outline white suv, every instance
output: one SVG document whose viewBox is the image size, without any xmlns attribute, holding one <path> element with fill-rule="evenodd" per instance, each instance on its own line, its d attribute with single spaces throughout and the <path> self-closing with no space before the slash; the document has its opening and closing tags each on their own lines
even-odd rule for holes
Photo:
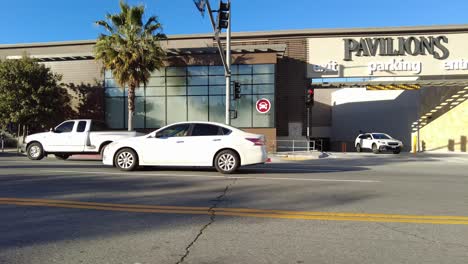
<svg viewBox="0 0 468 264">
<path fill-rule="evenodd" d="M 371 149 L 374 153 L 378 153 L 381 151 L 391 151 L 395 154 L 399 154 L 403 146 L 402 141 L 393 138 L 387 134 L 383 133 L 364 133 L 359 135 L 356 139 L 354 144 L 357 152 L 361 152 L 364 149 Z"/>
</svg>

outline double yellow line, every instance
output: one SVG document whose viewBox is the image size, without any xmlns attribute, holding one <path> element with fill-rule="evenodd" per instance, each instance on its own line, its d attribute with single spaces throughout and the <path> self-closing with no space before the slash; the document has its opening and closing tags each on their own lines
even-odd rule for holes
<svg viewBox="0 0 468 264">
<path fill-rule="evenodd" d="M 0 198 L 0 205 L 35 206 L 68 208 L 93 210 L 112 211 L 147 213 L 182 214 L 188 214 L 209 215 L 213 214 L 225 216 L 254 217 L 280 219 L 317 220 L 332 221 L 346 221 L 369 222 L 419 223 L 430 224 L 468 225 L 468 216 L 440 216 L 418 215 L 377 214 L 346 213 L 328 212 L 318 212 L 296 211 L 240 208 L 217 208 L 201 207 L 167 206 L 139 205 L 84 202 L 59 200 L 16 198 Z"/>
</svg>

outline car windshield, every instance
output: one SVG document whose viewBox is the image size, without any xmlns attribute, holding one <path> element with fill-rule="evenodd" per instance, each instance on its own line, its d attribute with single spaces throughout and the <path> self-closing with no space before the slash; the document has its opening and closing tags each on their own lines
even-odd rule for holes
<svg viewBox="0 0 468 264">
<path fill-rule="evenodd" d="M 374 139 L 391 139 L 391 137 L 385 134 L 372 134 Z"/>
</svg>

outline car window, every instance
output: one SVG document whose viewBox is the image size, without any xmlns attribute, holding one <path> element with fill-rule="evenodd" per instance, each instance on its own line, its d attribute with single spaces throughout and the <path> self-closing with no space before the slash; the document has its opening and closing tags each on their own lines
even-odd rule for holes
<svg viewBox="0 0 468 264">
<path fill-rule="evenodd" d="M 208 124 L 195 124 L 192 131 L 191 136 L 212 136 L 221 135 L 222 131 L 221 131 L 219 126 Z"/>
<path fill-rule="evenodd" d="M 179 125 L 174 125 L 157 132 L 156 137 L 158 138 L 177 137 L 182 137 L 187 136 L 190 125 L 188 124 L 177 124 Z"/>
<path fill-rule="evenodd" d="M 359 137 L 361 139 L 372 139 L 370 135 L 371 134 L 365 134 Z"/>
<path fill-rule="evenodd" d="M 86 127 L 87 122 L 85 121 L 79 121 L 77 129 L 77 132 L 84 132 Z"/>
<path fill-rule="evenodd" d="M 63 123 L 55 128 L 54 132 L 59 133 L 71 132 L 73 131 L 73 127 L 75 123 L 74 121 L 70 121 Z"/>
<path fill-rule="evenodd" d="M 222 128 L 222 131 L 223 135 L 229 135 L 232 131 L 226 128 Z"/>
<path fill-rule="evenodd" d="M 109 130 L 107 126 L 104 122 L 98 121 L 93 121 L 92 120 L 91 125 L 90 131 L 104 131 Z"/>
<path fill-rule="evenodd" d="M 390 139 L 390 137 L 384 134 L 378 133 L 380 134 L 373 134 L 371 135 L 375 138 L 373 139 Z"/>
</svg>

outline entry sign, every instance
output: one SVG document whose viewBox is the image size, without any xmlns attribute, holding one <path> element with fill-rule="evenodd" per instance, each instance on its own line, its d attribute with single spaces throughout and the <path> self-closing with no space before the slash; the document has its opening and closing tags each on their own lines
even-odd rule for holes
<svg viewBox="0 0 468 264">
<path fill-rule="evenodd" d="M 259 99 L 256 103 L 256 108 L 259 113 L 265 114 L 269 112 L 271 108 L 271 104 L 269 100 L 265 98 L 261 98 L 263 99 Z"/>
</svg>

